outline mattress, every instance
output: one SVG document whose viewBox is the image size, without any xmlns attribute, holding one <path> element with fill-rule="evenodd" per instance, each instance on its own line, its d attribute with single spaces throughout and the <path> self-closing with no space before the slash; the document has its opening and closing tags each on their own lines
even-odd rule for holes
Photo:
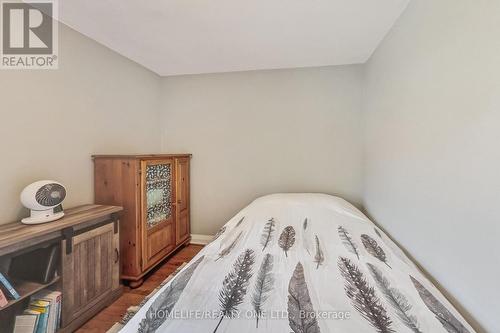
<svg viewBox="0 0 500 333">
<path fill-rule="evenodd" d="M 355 207 L 341 198 L 322 194 L 276 194 L 259 198 L 242 210 L 221 228 L 213 240 L 180 272 L 151 298 L 123 328 L 121 332 L 167 332 L 171 333 L 226 332 L 290 332 L 301 333 L 332 332 L 356 333 L 365 332 L 475 332 L 458 312 L 392 241 Z"/>
</svg>

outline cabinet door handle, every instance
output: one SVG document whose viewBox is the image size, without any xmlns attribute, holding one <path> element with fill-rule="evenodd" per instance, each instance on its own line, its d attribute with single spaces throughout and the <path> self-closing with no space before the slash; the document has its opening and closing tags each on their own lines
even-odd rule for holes
<svg viewBox="0 0 500 333">
<path fill-rule="evenodd" d="M 115 259 L 114 263 L 116 264 L 119 260 L 120 255 L 118 250 L 119 249 L 115 248 Z"/>
</svg>

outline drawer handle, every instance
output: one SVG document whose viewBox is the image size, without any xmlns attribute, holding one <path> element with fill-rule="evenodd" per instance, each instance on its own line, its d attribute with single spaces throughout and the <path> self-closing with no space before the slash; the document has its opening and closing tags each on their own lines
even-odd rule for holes
<svg viewBox="0 0 500 333">
<path fill-rule="evenodd" d="M 119 260 L 120 255 L 118 250 L 119 249 L 115 248 L 115 259 L 114 263 L 116 264 Z"/>
</svg>

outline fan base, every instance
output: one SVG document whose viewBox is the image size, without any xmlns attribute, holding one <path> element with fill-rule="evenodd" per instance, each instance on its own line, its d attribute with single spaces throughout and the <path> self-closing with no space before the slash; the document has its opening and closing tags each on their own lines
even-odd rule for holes
<svg viewBox="0 0 500 333">
<path fill-rule="evenodd" d="M 31 211 L 31 216 L 27 218 L 22 219 L 21 222 L 28 225 L 39 224 L 50 222 L 60 219 L 64 216 L 64 212 L 53 213 L 52 209 L 50 210 L 41 212 L 39 211 Z"/>
</svg>

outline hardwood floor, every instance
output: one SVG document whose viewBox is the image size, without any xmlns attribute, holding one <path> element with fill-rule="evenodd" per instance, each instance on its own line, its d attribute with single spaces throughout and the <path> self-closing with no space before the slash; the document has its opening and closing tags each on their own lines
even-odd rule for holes
<svg viewBox="0 0 500 333">
<path fill-rule="evenodd" d="M 168 259 L 161 265 L 150 273 L 148 275 L 142 286 L 136 289 L 132 289 L 128 287 L 124 287 L 124 292 L 122 296 L 112 304 L 102 311 L 78 330 L 75 332 L 82 333 L 98 333 L 105 332 L 111 328 L 116 322 L 120 320 L 128 308 L 139 303 L 182 264 L 191 260 L 203 247 L 198 245 L 189 245 L 181 249 Z"/>
</svg>

